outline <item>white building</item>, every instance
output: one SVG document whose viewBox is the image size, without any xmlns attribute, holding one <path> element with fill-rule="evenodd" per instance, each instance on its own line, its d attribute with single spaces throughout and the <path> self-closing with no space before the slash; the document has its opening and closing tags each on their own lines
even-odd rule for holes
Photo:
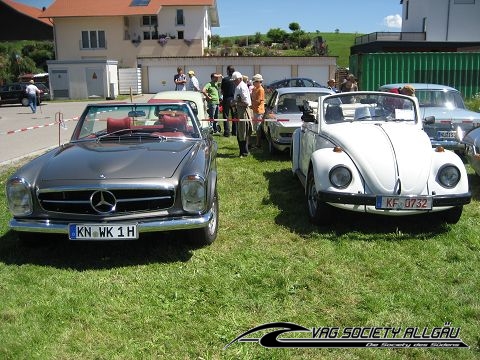
<svg viewBox="0 0 480 360">
<path fill-rule="evenodd" d="M 427 35 L 425 41 L 480 42 L 480 0 L 401 0 L 402 8 L 402 33 L 415 33 L 423 32 Z"/>
</svg>

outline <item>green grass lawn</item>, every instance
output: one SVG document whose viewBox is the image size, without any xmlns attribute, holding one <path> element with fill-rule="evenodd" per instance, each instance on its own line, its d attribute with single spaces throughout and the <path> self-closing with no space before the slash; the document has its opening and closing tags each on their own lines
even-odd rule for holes
<svg viewBox="0 0 480 360">
<path fill-rule="evenodd" d="M 239 158 L 235 138 L 216 137 L 219 143 L 219 174 L 220 224 L 218 239 L 210 247 L 196 248 L 186 243 L 180 234 L 152 235 L 136 242 L 72 243 L 65 241 L 46 241 L 43 246 L 27 247 L 7 227 L 9 218 L 3 189 L 9 170 L 0 175 L 0 340 L 0 359 L 371 359 L 478 359 L 480 355 L 480 239 L 478 222 L 480 178 L 468 170 L 474 201 L 467 206 L 459 223 L 452 226 L 436 224 L 434 217 L 399 219 L 343 214 L 328 229 L 309 225 L 301 184 L 292 175 L 288 156 L 271 157 L 259 151 L 247 158 Z M 340 327 L 383 326 L 433 328 L 450 322 L 452 327 L 461 327 L 460 338 L 471 347 L 467 350 L 455 349 L 266 349 L 256 343 L 235 343 L 223 349 L 233 339 L 249 329 L 269 322 L 292 322 L 308 328 L 327 326 Z"/>
</svg>

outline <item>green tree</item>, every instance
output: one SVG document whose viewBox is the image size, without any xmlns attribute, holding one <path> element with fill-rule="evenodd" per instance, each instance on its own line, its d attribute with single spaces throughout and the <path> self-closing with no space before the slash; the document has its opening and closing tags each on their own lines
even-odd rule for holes
<svg viewBox="0 0 480 360">
<path fill-rule="evenodd" d="M 211 38 L 211 45 L 212 47 L 216 47 L 220 45 L 221 43 L 221 39 L 219 35 L 212 35 Z"/>
<path fill-rule="evenodd" d="M 271 39 L 273 43 L 274 42 L 281 43 L 285 41 L 288 37 L 288 34 L 283 30 L 279 28 L 272 28 L 266 33 L 267 37 Z"/>
<path fill-rule="evenodd" d="M 301 29 L 299 24 L 295 22 L 293 22 L 289 24 L 289 29 L 293 32 L 299 31 Z"/>
</svg>

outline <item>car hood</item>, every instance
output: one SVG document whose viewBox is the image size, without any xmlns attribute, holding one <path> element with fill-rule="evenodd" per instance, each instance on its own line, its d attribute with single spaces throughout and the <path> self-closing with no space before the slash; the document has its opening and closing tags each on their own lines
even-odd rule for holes
<svg viewBox="0 0 480 360">
<path fill-rule="evenodd" d="M 335 143 L 342 147 L 353 161 L 364 179 L 369 190 L 374 193 L 386 193 L 406 195 L 422 193 L 428 181 L 432 160 L 432 150 L 430 140 L 424 131 L 416 127 L 398 123 L 367 124 L 354 122 L 332 126 L 328 133 Z"/>
<path fill-rule="evenodd" d="M 291 113 L 287 114 L 278 113 L 275 115 L 276 121 L 277 121 L 279 126 L 296 128 L 301 127 L 303 120 L 302 122 L 301 116 L 302 118 L 302 113 L 294 114 Z"/>
<path fill-rule="evenodd" d="M 44 181 L 53 180 L 87 180 L 112 179 L 157 178 L 171 178 L 176 170 L 192 148 L 195 142 L 191 141 L 169 141 L 145 143 L 111 142 L 105 141 L 97 142 L 72 143 L 60 148 L 47 162 L 41 171 L 39 179 Z"/>
<path fill-rule="evenodd" d="M 430 116 L 435 116 L 436 121 L 448 120 L 454 122 L 460 122 L 466 120 L 480 122 L 480 113 L 464 109 L 457 108 L 453 109 L 448 109 L 440 107 L 420 107 L 420 111 L 423 118 Z"/>
</svg>

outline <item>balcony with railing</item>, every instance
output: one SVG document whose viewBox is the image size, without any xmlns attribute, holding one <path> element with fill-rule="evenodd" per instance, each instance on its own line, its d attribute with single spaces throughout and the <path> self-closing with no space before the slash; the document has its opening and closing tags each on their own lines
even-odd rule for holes
<svg viewBox="0 0 480 360">
<path fill-rule="evenodd" d="M 374 42 L 385 41 L 389 42 L 402 41 L 410 41 L 408 42 L 417 41 L 426 41 L 426 32 L 376 32 L 374 33 L 367 34 L 355 38 L 355 45 L 360 45 Z"/>
</svg>

